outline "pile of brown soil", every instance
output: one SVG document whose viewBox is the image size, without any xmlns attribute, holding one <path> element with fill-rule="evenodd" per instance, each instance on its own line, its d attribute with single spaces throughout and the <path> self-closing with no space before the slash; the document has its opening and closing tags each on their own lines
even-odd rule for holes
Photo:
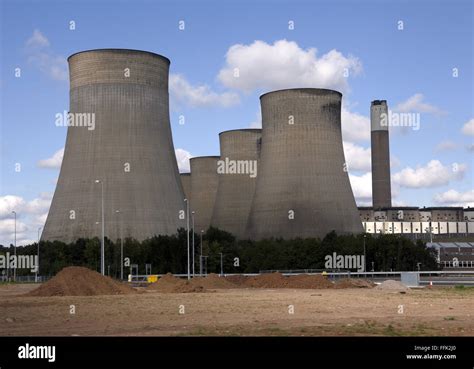
<svg viewBox="0 0 474 369">
<path fill-rule="evenodd" d="M 229 276 L 226 276 L 225 279 L 233 284 L 237 287 L 245 287 L 246 282 L 249 277 L 247 277 L 243 275 L 233 275 Z"/>
<path fill-rule="evenodd" d="M 322 289 L 333 288 L 334 284 L 326 277 L 321 275 L 317 275 L 299 274 L 301 275 L 288 276 L 288 288 L 314 289 Z"/>
<path fill-rule="evenodd" d="M 371 282 L 363 279 L 343 278 L 344 279 L 340 279 L 335 283 L 334 287 L 337 288 L 341 289 L 346 288 L 372 288 L 376 285 Z"/>
<path fill-rule="evenodd" d="M 149 285 L 146 289 L 152 290 L 156 290 L 160 292 L 168 293 L 177 292 L 178 289 L 182 289 L 186 285 L 186 281 L 182 279 L 175 277 L 170 273 L 167 273 L 166 275 L 158 279 L 158 281 Z"/>
<path fill-rule="evenodd" d="M 254 276 L 248 277 L 245 283 L 245 287 L 258 288 L 286 288 L 288 284 L 288 278 L 284 276 L 280 273 L 267 273 Z"/>
<path fill-rule="evenodd" d="M 158 279 L 158 281 L 152 284 L 147 287 L 148 290 L 153 290 L 164 293 L 180 293 L 201 292 L 205 292 L 205 287 L 197 283 L 193 283 L 193 280 L 190 281 L 183 279 L 175 277 L 170 273 L 167 273 L 166 275 Z"/>
<path fill-rule="evenodd" d="M 237 288 L 238 286 L 225 278 L 213 273 L 212 273 L 204 277 L 196 277 L 191 280 L 190 283 L 195 286 L 200 286 L 206 289 L 220 289 Z"/>
<path fill-rule="evenodd" d="M 77 267 L 73 266 L 64 268 L 54 277 L 34 290 L 29 292 L 24 296 L 84 296 L 107 295 L 129 294 L 136 293 L 136 290 L 126 284 L 116 281 L 111 278 L 84 267 Z"/>
</svg>

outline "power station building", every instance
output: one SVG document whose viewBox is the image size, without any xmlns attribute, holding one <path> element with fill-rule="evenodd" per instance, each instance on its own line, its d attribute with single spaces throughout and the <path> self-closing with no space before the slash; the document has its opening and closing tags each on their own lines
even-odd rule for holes
<svg viewBox="0 0 474 369">
<path fill-rule="evenodd" d="M 444 208 L 392 207 L 391 199 L 388 107 L 386 100 L 373 100 L 371 106 L 372 182 L 373 206 L 357 208 L 346 169 L 341 132 L 341 93 L 332 90 L 311 88 L 289 89 L 270 92 L 261 96 L 262 129 L 236 129 L 219 133 L 221 155 L 190 158 L 191 173 L 179 174 L 174 150 L 169 117 L 168 77 L 170 61 L 164 57 L 150 52 L 121 49 L 100 49 L 76 53 L 68 58 L 70 74 L 70 110 L 66 117 L 68 128 L 64 156 L 57 185 L 41 240 L 71 242 L 79 238 L 100 237 L 104 225 L 105 236 L 114 241 L 121 237 L 131 237 L 140 241 L 156 235 L 172 235 L 187 223 L 183 213 L 189 204 L 196 234 L 212 226 L 229 232 L 242 239 L 323 237 L 332 230 L 340 234 L 355 233 L 445 233 L 474 234 L 474 209 Z"/>
<path fill-rule="evenodd" d="M 346 170 L 341 133 L 341 104 L 342 94 L 334 90 L 304 88 L 275 91 L 260 96 L 262 115 L 262 143 L 256 187 L 247 228 L 247 236 L 253 239 L 276 237 L 286 238 L 323 237 L 332 230 L 342 234 L 363 232 L 354 197 Z"/>
<path fill-rule="evenodd" d="M 194 157 L 190 159 L 191 177 L 191 200 L 190 202 L 192 211 L 194 211 L 194 228 L 196 233 L 200 233 L 201 230 L 205 231 L 209 228 L 216 199 L 219 177 L 218 179 L 217 168 L 219 156 L 202 156 L 200 157 Z"/>
<path fill-rule="evenodd" d="M 373 206 L 375 209 L 392 207 L 391 198 L 390 156 L 389 151 L 389 120 L 388 109 L 386 100 L 374 100 L 371 104 L 370 116 L 371 126 L 371 154 L 372 176 L 372 192 Z"/>
<path fill-rule="evenodd" d="M 255 190 L 258 173 L 258 163 L 261 141 L 261 129 L 240 129 L 222 132 L 219 135 L 221 156 L 217 167 L 219 180 L 217 193 L 211 222 L 212 226 L 231 233 L 238 238 L 244 238 L 249 214 Z"/>
<path fill-rule="evenodd" d="M 180 176 L 184 194 L 184 197 L 190 201 L 191 197 L 191 173 L 180 173 Z"/>
<path fill-rule="evenodd" d="M 56 240 L 70 242 L 80 238 L 101 237 L 102 203 L 104 211 L 105 236 L 114 241 L 122 235 L 140 240 L 160 234 L 175 234 L 178 228 L 185 226 L 185 220 L 180 219 L 180 211 L 184 209 L 184 196 L 174 151 L 169 116 L 168 76 L 170 61 L 165 57 L 149 52 L 119 49 L 101 49 L 76 53 L 69 57 L 70 85 L 70 111 L 68 115 L 68 129 L 63 161 L 57 185 L 42 236 L 42 240 Z"/>
</svg>

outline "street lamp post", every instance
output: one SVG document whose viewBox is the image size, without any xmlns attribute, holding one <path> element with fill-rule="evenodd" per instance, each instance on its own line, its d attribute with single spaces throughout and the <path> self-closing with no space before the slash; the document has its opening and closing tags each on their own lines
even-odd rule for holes
<svg viewBox="0 0 474 369">
<path fill-rule="evenodd" d="M 100 183 L 101 185 L 101 224 L 102 228 L 101 247 L 101 274 L 105 276 L 105 234 L 104 213 L 104 190 L 103 181 L 99 180 L 95 180 L 95 183 Z"/>
<path fill-rule="evenodd" d="M 37 256 L 37 267 L 35 281 L 38 282 L 39 270 L 39 264 L 40 246 L 40 231 L 42 228 L 43 227 L 39 227 L 38 230 L 38 235 L 37 240 L 38 238 Z"/>
<path fill-rule="evenodd" d="M 203 235 L 204 231 L 202 229 L 200 232 L 200 276 L 202 277 L 203 262 L 202 258 L 203 259 L 202 251 L 203 249 Z"/>
<path fill-rule="evenodd" d="M 364 259 L 364 272 L 366 272 L 366 234 L 364 234 L 363 237 L 363 243 Z"/>
<path fill-rule="evenodd" d="M 195 275 L 195 241 L 194 220 L 194 216 L 195 212 L 193 210 L 192 212 L 192 251 L 192 272 L 193 278 Z"/>
<path fill-rule="evenodd" d="M 16 280 L 16 276 L 17 260 L 16 239 L 17 239 L 16 228 L 16 223 L 17 215 L 16 211 L 12 211 L 12 212 L 14 215 L 14 249 L 15 261 L 14 276 L 13 278 L 15 282 Z"/>
<path fill-rule="evenodd" d="M 221 275 L 222 277 L 224 273 L 223 272 L 223 253 L 220 253 L 221 259 Z"/>
<path fill-rule="evenodd" d="M 123 231 L 122 218 L 120 210 L 116 210 L 115 212 L 117 213 L 119 217 L 120 227 L 120 244 L 121 248 L 120 259 L 120 279 L 123 280 Z"/>
<path fill-rule="evenodd" d="M 190 249 L 189 230 L 189 202 L 187 198 L 183 199 L 186 203 L 186 222 L 187 242 L 187 279 L 190 280 Z"/>
</svg>

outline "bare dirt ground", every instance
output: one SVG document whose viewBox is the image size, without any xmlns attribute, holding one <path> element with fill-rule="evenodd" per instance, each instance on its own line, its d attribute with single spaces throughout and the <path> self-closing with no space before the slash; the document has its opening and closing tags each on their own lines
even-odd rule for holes
<svg viewBox="0 0 474 369">
<path fill-rule="evenodd" d="M 275 289 L 243 288 L 208 290 L 204 293 L 163 293 L 149 288 L 136 294 L 97 296 L 64 296 L 40 297 L 24 296 L 29 291 L 35 289 L 38 285 L 13 284 L 0 286 L 0 336 L 68 335 L 160 336 L 165 335 L 273 335 L 284 336 L 288 335 L 307 336 L 315 335 L 334 336 L 381 335 L 385 336 L 402 335 L 451 335 L 474 336 L 474 289 L 441 288 L 410 290 L 405 293 L 384 290 L 359 288 L 337 289 Z M 76 314 L 71 314 L 72 304 Z"/>
</svg>

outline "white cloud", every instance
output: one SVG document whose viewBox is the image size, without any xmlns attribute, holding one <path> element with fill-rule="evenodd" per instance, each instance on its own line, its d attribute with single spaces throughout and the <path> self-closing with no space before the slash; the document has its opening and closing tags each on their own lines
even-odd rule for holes
<svg viewBox="0 0 474 369">
<path fill-rule="evenodd" d="M 15 223 L 14 219 L 10 218 L 11 219 L 0 219 L 0 244 L 7 246 L 14 244 L 15 232 Z M 28 244 L 29 238 L 27 233 L 28 229 L 27 225 L 22 221 L 17 219 L 16 224 L 16 232 L 17 246 Z"/>
<path fill-rule="evenodd" d="M 445 192 L 441 193 L 435 195 L 434 201 L 440 204 L 452 206 L 474 207 L 474 190 L 470 190 L 465 192 L 459 192 L 452 189 Z"/>
<path fill-rule="evenodd" d="M 348 90 L 347 78 L 344 74 L 345 70 L 356 75 L 362 69 L 360 61 L 354 56 L 346 56 L 334 49 L 318 58 L 316 48 L 303 49 L 295 42 L 282 39 L 270 44 L 258 40 L 249 45 L 236 44 L 229 48 L 226 55 L 226 65 L 219 71 L 218 78 L 224 86 L 247 92 L 255 90 L 271 90 L 300 87 L 314 87 L 335 89 L 344 92 Z M 238 77 L 234 76 L 238 69 Z"/>
<path fill-rule="evenodd" d="M 372 179 L 371 174 L 372 173 L 368 172 L 360 176 L 349 174 L 349 178 L 354 196 L 358 205 L 366 205 L 372 203 Z"/>
<path fill-rule="evenodd" d="M 189 160 L 192 156 L 191 153 L 183 149 L 179 148 L 175 150 L 176 159 L 177 159 L 178 168 L 180 172 L 190 172 L 190 164 Z"/>
<path fill-rule="evenodd" d="M 371 171 L 371 152 L 370 148 L 365 148 L 350 142 L 343 142 L 344 153 L 349 172 L 350 171 Z"/>
<path fill-rule="evenodd" d="M 41 217 L 44 213 L 48 214 L 47 213 L 51 204 L 52 198 L 52 194 L 48 192 L 44 192 L 40 193 L 39 197 L 27 202 L 25 209 L 27 213 L 32 214 L 41 215 Z"/>
<path fill-rule="evenodd" d="M 256 114 L 256 117 L 254 121 L 253 121 L 249 124 L 249 128 L 253 128 L 260 129 L 262 128 L 262 121 L 261 110 L 258 110 Z"/>
<path fill-rule="evenodd" d="M 351 112 L 343 106 L 341 111 L 341 115 L 342 135 L 344 141 L 366 141 L 370 140 L 370 119 L 363 115 L 357 113 Z"/>
<path fill-rule="evenodd" d="M 405 101 L 398 104 L 394 109 L 394 111 L 405 113 L 427 113 L 436 115 L 440 115 L 447 114 L 443 110 L 433 105 L 427 103 L 423 101 L 424 99 L 424 95 L 420 93 L 416 93 Z"/>
<path fill-rule="evenodd" d="M 38 162 L 38 166 L 42 168 L 47 168 L 60 169 L 63 158 L 64 152 L 64 148 L 62 148 L 54 153 L 52 157 L 45 159 L 43 159 Z"/>
<path fill-rule="evenodd" d="M 21 197 L 13 195 L 7 195 L 0 198 L 0 244 L 8 245 L 13 242 L 14 236 L 14 227 L 15 223 L 12 211 L 16 211 L 17 215 L 17 220 L 16 224 L 17 232 L 17 245 L 21 245 L 36 242 L 38 227 L 43 226 L 45 222 L 52 198 L 52 193 L 40 193 L 39 197 L 29 201 L 27 201 Z"/>
<path fill-rule="evenodd" d="M 238 94 L 233 92 L 229 92 L 217 93 L 211 90 L 209 86 L 205 85 L 193 86 L 185 79 L 185 77 L 179 74 L 171 74 L 169 78 L 169 88 L 171 97 L 173 100 L 173 104 L 184 105 L 194 107 L 212 106 L 225 107 L 229 107 L 240 103 L 240 98 Z"/>
<path fill-rule="evenodd" d="M 36 28 L 33 32 L 32 36 L 27 40 L 26 45 L 27 49 L 38 48 L 46 47 L 50 46 L 49 40 L 37 29 Z"/>
<path fill-rule="evenodd" d="M 18 213 L 20 209 L 23 209 L 26 203 L 24 199 L 18 196 L 11 195 L 7 195 L 7 196 L 0 197 L 0 219 L 8 218 L 12 218 L 14 216 L 11 211 L 15 211 Z"/>
<path fill-rule="evenodd" d="M 437 160 L 432 160 L 425 166 L 419 166 L 415 169 L 408 167 L 393 175 L 393 182 L 402 187 L 413 188 L 427 188 L 440 186 L 448 184 L 453 180 L 458 180 L 462 179 L 467 168 L 465 164 L 452 163 L 452 166 L 446 166 Z"/>
<path fill-rule="evenodd" d="M 25 51 L 28 57 L 28 61 L 54 80 L 64 81 L 68 81 L 68 67 L 66 58 L 53 52 L 50 48 L 50 43 L 47 37 L 39 30 L 35 29 L 31 37 L 25 42 Z"/>
<path fill-rule="evenodd" d="M 441 142 L 435 147 L 435 151 L 437 152 L 446 151 L 452 151 L 457 149 L 458 145 L 454 142 L 450 140 L 445 140 Z"/>
<path fill-rule="evenodd" d="M 462 129 L 462 133 L 465 135 L 467 135 L 474 136 L 474 118 L 471 119 L 463 125 Z"/>
</svg>

